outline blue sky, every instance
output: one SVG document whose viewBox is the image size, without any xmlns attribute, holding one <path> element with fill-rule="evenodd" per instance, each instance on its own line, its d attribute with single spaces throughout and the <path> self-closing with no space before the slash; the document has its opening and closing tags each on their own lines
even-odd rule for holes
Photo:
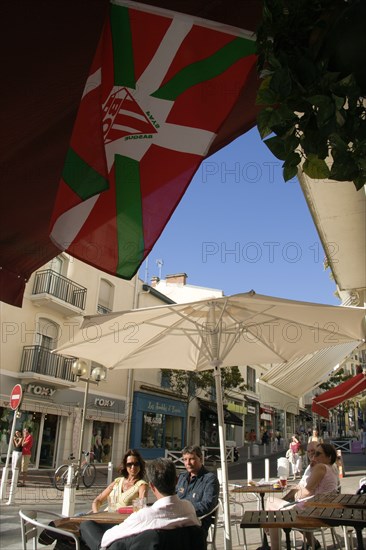
<svg viewBox="0 0 366 550">
<path fill-rule="evenodd" d="M 183 272 L 188 274 L 188 284 L 222 289 L 226 295 L 254 290 L 258 293 L 285 298 L 339 305 L 339 301 L 333 294 L 336 288 L 330 277 L 330 271 L 323 268 L 324 252 L 297 179 L 285 183 L 282 176 L 281 162 L 272 155 L 259 136 L 257 127 L 252 130 L 203 162 L 180 203 L 149 256 L 148 261 L 141 266 L 139 274 L 142 279 L 150 281 L 152 276 L 159 275 L 158 259 L 162 259 L 161 276 Z"/>
</svg>

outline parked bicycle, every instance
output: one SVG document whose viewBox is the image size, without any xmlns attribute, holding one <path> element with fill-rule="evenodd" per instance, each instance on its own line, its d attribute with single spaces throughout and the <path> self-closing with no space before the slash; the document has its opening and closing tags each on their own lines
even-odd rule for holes
<svg viewBox="0 0 366 550">
<path fill-rule="evenodd" d="M 71 454 L 68 459 L 71 463 L 60 465 L 56 470 L 54 476 L 54 487 L 60 491 L 63 491 L 65 486 L 67 484 L 68 472 L 69 465 L 73 465 L 74 469 L 71 485 L 79 488 L 80 482 L 80 478 L 87 489 L 94 484 L 96 477 L 96 469 L 94 464 L 90 462 L 90 452 L 84 451 L 82 453 L 85 458 L 80 467 L 78 469 L 77 459 Z"/>
</svg>

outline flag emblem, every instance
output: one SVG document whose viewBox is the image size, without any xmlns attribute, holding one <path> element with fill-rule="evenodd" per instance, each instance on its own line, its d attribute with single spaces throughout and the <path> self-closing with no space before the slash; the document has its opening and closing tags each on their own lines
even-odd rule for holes
<svg viewBox="0 0 366 550">
<path fill-rule="evenodd" d="M 127 89 L 123 87 L 112 91 L 103 107 L 103 131 L 104 141 L 106 144 L 129 135 L 142 134 L 147 134 L 156 133 L 156 130 Z"/>
</svg>

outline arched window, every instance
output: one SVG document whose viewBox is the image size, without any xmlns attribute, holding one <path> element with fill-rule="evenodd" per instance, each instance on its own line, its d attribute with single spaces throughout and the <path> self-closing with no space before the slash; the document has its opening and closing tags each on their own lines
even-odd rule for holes
<svg viewBox="0 0 366 550">
<path fill-rule="evenodd" d="M 49 351 L 50 351 L 56 348 L 58 339 L 59 331 L 59 326 L 52 321 L 46 318 L 39 318 L 37 323 L 36 338 L 36 344 Z"/>
<path fill-rule="evenodd" d="M 107 313 L 111 312 L 113 308 L 113 304 L 114 286 L 108 281 L 104 279 L 100 279 L 100 283 L 97 310 L 98 313 Z"/>
</svg>

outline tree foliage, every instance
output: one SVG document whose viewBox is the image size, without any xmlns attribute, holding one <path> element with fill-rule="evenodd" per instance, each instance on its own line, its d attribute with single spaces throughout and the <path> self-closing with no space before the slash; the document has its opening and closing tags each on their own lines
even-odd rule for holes
<svg viewBox="0 0 366 550">
<path fill-rule="evenodd" d="M 198 395 L 204 393 L 210 394 L 215 385 L 213 371 L 209 370 L 200 372 L 196 372 L 168 369 L 161 370 L 163 375 L 168 381 L 170 388 L 178 394 L 186 398 L 187 404 Z M 244 390 L 246 388 L 238 366 L 221 368 L 221 378 L 223 393 L 227 390 L 238 388 Z"/>
<path fill-rule="evenodd" d="M 265 106 L 258 116 L 257 122 L 260 135 L 273 154 L 283 162 L 283 174 L 286 181 L 296 176 L 299 167 L 312 179 L 329 178 L 340 181 L 353 181 L 358 190 L 366 184 L 366 80 L 365 66 L 366 34 L 363 27 L 366 17 L 366 3 L 358 0 L 264 0 L 262 20 L 257 32 L 258 69 L 263 80 L 257 95 L 257 103 Z"/>
</svg>

